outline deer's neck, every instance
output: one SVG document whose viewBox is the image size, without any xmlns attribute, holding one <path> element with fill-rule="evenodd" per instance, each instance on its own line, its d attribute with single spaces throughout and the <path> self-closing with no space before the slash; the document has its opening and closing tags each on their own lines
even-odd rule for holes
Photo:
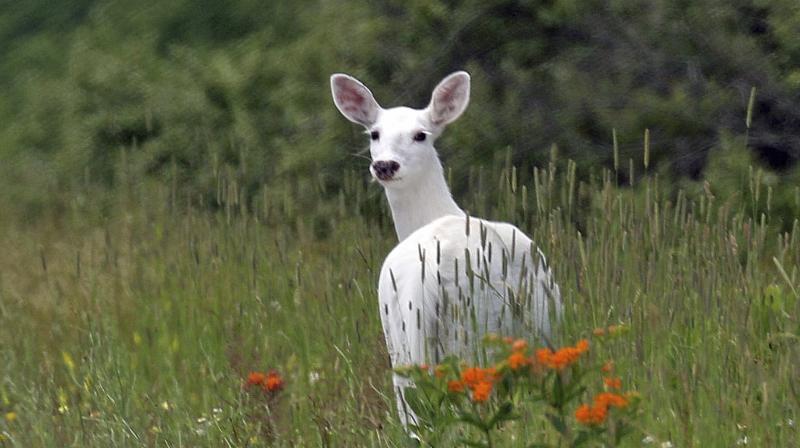
<svg viewBox="0 0 800 448">
<path fill-rule="evenodd" d="M 416 230 L 439 218 L 449 215 L 465 215 L 454 201 L 445 180 L 441 164 L 437 159 L 433 167 L 419 179 L 415 179 L 415 183 L 399 188 L 386 188 L 386 195 L 391 208 L 394 223 L 399 242 L 403 240 Z"/>
</svg>

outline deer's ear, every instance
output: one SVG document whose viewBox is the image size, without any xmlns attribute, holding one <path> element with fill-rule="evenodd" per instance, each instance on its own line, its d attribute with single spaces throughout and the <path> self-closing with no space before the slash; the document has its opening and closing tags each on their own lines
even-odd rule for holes
<svg viewBox="0 0 800 448">
<path fill-rule="evenodd" d="M 433 92 L 430 104 L 427 108 L 431 124 L 438 126 L 444 126 L 454 121 L 461 115 L 468 105 L 470 93 L 470 77 L 468 73 L 463 71 L 459 71 L 448 76 L 439 83 Z"/>
<path fill-rule="evenodd" d="M 335 105 L 344 116 L 351 121 L 362 125 L 368 127 L 374 124 L 377 118 L 380 108 L 369 89 L 356 79 L 350 76 L 343 74 L 335 74 L 331 76 L 331 88 Z"/>
</svg>

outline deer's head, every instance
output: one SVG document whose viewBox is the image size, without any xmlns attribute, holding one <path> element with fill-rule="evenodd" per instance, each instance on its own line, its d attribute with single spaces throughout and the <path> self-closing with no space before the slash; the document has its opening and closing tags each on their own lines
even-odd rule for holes
<svg viewBox="0 0 800 448">
<path fill-rule="evenodd" d="M 370 168 L 371 175 L 386 188 L 401 188 L 413 184 L 436 167 L 440 167 L 437 154 L 433 144 L 446 125 L 457 119 L 465 109 L 469 101 L 470 87 L 470 76 L 461 70 L 448 76 L 434 89 L 429 105 L 422 110 L 403 107 L 384 109 L 377 102 L 368 88 L 356 79 L 344 74 L 331 75 L 331 86 L 335 105 L 346 118 L 365 127 L 370 140 L 370 150 L 372 161 Z"/>
</svg>

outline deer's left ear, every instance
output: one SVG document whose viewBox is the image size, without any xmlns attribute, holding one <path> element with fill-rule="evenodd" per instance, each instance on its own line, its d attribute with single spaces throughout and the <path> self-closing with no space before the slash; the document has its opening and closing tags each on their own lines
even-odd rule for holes
<svg viewBox="0 0 800 448">
<path fill-rule="evenodd" d="M 439 83 L 433 92 L 430 104 L 427 108 L 430 123 L 439 127 L 444 126 L 456 120 L 463 112 L 466 108 L 469 102 L 470 90 L 470 77 L 468 73 L 464 71 L 459 71 L 448 76 Z"/>
</svg>

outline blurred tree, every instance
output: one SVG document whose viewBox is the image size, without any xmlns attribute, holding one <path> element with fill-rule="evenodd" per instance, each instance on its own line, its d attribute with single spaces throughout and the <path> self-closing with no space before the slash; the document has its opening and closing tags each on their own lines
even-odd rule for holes
<svg viewBox="0 0 800 448">
<path fill-rule="evenodd" d="M 63 193 L 91 185 L 101 189 L 115 185 L 122 153 L 132 178 L 160 180 L 175 175 L 185 193 L 214 204 L 221 172 L 233 173 L 247 199 L 267 187 L 277 193 L 295 178 L 328 192 L 341 183 L 342 169 L 365 170 L 366 161 L 354 155 L 367 144 L 360 132 L 337 115 L 329 98 L 328 75 L 343 70 L 368 83 L 383 106 L 426 106 L 433 85 L 450 71 L 466 67 L 475 77 L 472 106 L 439 144 L 446 163 L 457 173 L 455 189 L 466 189 L 466 174 L 474 165 L 500 163 L 510 147 L 513 161 L 528 174 L 530 166 L 544 162 L 553 143 L 583 171 L 612 166 L 611 129 L 617 130 L 623 167 L 630 157 L 641 168 L 643 131 L 650 129 L 651 169 L 667 167 L 674 176 L 701 177 L 709 152 L 721 149 L 722 134 L 743 137 L 750 88 L 758 88 L 748 144 L 769 167 L 785 171 L 800 158 L 800 10 L 795 0 L 584 0 L 431 0 L 354 2 L 314 0 L 287 2 L 181 0 L 176 2 L 83 0 L 55 4 L 39 0 L 4 5 L 0 10 L 0 85 L 7 94 L 0 108 L 0 171 L 5 197 L 35 209 L 61 202 Z"/>
</svg>

